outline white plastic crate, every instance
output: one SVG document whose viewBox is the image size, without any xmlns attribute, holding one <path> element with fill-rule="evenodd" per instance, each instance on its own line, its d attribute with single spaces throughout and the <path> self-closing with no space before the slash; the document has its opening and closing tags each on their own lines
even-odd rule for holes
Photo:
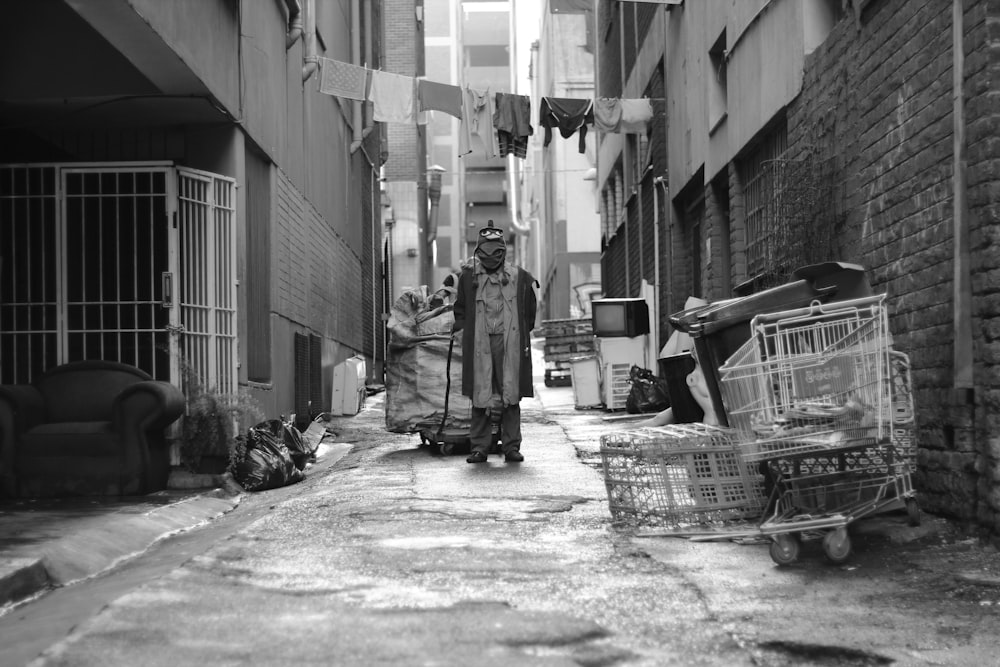
<svg viewBox="0 0 1000 667">
<path fill-rule="evenodd" d="M 626 410 L 626 403 L 631 390 L 630 377 L 630 365 L 611 363 L 605 365 L 604 382 L 605 405 L 607 410 Z"/>
</svg>

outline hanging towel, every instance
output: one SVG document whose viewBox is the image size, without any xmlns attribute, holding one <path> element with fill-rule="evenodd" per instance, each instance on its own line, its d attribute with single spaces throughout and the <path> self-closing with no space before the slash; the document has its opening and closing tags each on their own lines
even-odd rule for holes
<svg viewBox="0 0 1000 667">
<path fill-rule="evenodd" d="M 494 127 L 496 128 L 499 148 L 499 156 L 503 157 L 512 154 L 519 158 L 526 158 L 527 154 L 528 137 L 533 134 L 533 129 L 530 123 L 530 98 L 526 96 L 504 93 L 497 93 L 495 99 Z"/>
<path fill-rule="evenodd" d="M 372 79 L 369 99 L 373 104 L 373 121 L 380 122 L 415 123 L 415 79 L 411 77 L 379 71 L 372 71 Z"/>
<path fill-rule="evenodd" d="M 552 128 L 558 128 L 563 138 L 568 138 L 579 131 L 579 153 L 585 153 L 586 147 L 585 139 L 587 130 L 587 124 L 593 124 L 594 120 L 593 111 L 593 100 L 587 99 L 542 97 L 540 107 L 540 126 L 545 127 L 545 134 L 543 146 L 548 146 L 551 141 L 552 133 Z"/>
<path fill-rule="evenodd" d="M 353 100 L 366 101 L 366 91 L 368 70 L 362 67 L 326 58 L 321 58 L 320 92 Z"/>
<path fill-rule="evenodd" d="M 594 126 L 597 130 L 608 133 L 619 133 L 622 119 L 622 107 L 621 100 L 617 98 L 599 98 L 594 100 Z"/>
<path fill-rule="evenodd" d="M 483 147 L 485 156 L 490 159 L 499 156 L 499 149 L 497 135 L 493 125 L 494 107 L 494 98 L 487 87 L 486 91 L 464 88 L 463 93 L 462 121 L 459 136 L 459 156 L 465 155 L 473 151 L 473 145 L 477 140 Z"/>
<path fill-rule="evenodd" d="M 460 87 L 422 79 L 417 80 L 419 108 L 421 111 L 440 110 L 457 118 L 462 119 L 462 91 Z"/>
<path fill-rule="evenodd" d="M 647 122 L 653 118 L 652 106 L 648 98 L 640 98 L 636 99 L 621 99 L 621 106 L 622 113 L 620 131 L 622 133 L 645 133 L 647 129 Z"/>
</svg>

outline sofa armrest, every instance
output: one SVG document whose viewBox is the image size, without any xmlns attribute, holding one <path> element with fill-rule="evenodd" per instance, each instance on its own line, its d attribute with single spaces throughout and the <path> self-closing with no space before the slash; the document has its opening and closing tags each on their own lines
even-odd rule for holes
<svg viewBox="0 0 1000 667">
<path fill-rule="evenodd" d="M 36 387 L 32 385 L 23 384 L 19 385 L 0 385 L 0 433 L 5 433 L 8 426 L 12 429 L 12 433 L 21 433 L 43 421 L 45 414 L 45 405 L 43 397 Z"/>
<path fill-rule="evenodd" d="M 1 385 L 0 390 L 0 488 L 9 495 L 14 495 L 14 482 L 13 475 L 16 446 L 21 434 L 26 430 L 43 421 L 45 413 L 44 399 L 34 385 Z"/>
<path fill-rule="evenodd" d="M 183 414 L 186 400 L 181 391 L 175 386 L 166 382 L 150 380 L 136 383 L 125 388 L 115 399 L 112 410 L 113 429 L 120 432 L 136 429 L 143 431 L 166 428 Z"/>
</svg>

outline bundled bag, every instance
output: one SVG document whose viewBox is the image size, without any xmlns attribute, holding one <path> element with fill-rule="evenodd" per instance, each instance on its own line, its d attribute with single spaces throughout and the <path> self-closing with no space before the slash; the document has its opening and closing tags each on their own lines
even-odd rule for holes
<svg viewBox="0 0 1000 667">
<path fill-rule="evenodd" d="M 281 487 L 301 481 L 305 476 L 293 459 L 292 453 L 285 443 L 286 434 L 289 430 L 297 432 L 294 428 L 277 419 L 262 422 L 248 429 L 244 443 L 235 452 L 230 464 L 230 471 L 238 483 L 249 491 L 259 491 Z"/>
<path fill-rule="evenodd" d="M 665 382 L 654 375 L 652 371 L 633 365 L 630 370 L 630 377 L 629 381 L 631 388 L 626 401 L 626 411 L 633 414 L 660 412 L 670 407 L 670 403 Z"/>
<path fill-rule="evenodd" d="M 300 470 L 304 470 L 308 462 L 314 458 L 315 453 L 315 449 L 310 449 L 301 433 L 292 423 L 286 422 L 280 422 L 280 429 L 283 443 L 289 451 L 294 464 Z M 279 420 L 271 420 L 269 423 L 273 431 L 275 429 L 274 422 L 279 422 Z"/>
</svg>

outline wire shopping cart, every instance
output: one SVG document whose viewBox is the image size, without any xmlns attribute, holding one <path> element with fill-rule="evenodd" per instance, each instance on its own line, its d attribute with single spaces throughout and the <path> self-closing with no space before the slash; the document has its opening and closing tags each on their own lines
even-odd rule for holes
<svg viewBox="0 0 1000 667">
<path fill-rule="evenodd" d="M 906 507 L 912 520 L 919 520 L 911 478 L 915 449 L 899 437 L 906 404 L 912 414 L 907 358 L 892 353 L 884 295 L 872 297 L 826 304 L 816 303 L 807 308 L 760 315 L 751 320 L 751 337 L 721 368 L 722 392 L 731 425 L 740 433 L 739 444 L 746 461 L 761 461 L 770 489 L 772 511 L 760 527 L 763 533 L 772 537 L 771 558 L 781 565 L 797 560 L 801 538 L 822 534 L 824 552 L 832 562 L 844 562 L 852 550 L 846 526 L 864 516 Z"/>
</svg>

